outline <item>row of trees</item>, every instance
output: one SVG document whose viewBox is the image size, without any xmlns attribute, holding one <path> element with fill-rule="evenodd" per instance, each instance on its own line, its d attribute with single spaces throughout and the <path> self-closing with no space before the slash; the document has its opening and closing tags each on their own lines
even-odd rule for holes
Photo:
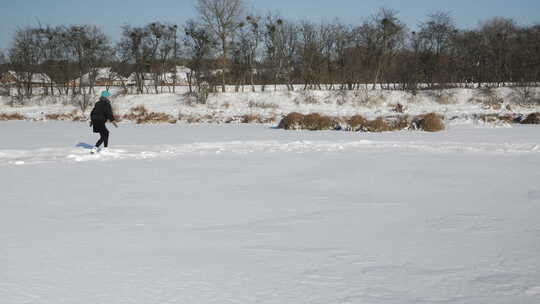
<svg viewBox="0 0 540 304">
<path fill-rule="evenodd" d="M 0 64 L 6 69 L 15 70 L 21 83 L 19 87 L 29 96 L 32 92 L 31 80 L 34 73 L 45 72 L 57 86 L 51 85 L 47 92 L 83 94 L 94 89 L 92 76 L 88 86 L 67 85 L 70 81 L 102 66 L 112 66 L 115 72 L 122 75 L 135 74 L 136 92 L 143 93 L 147 75 L 152 75 L 152 82 L 156 93 L 164 75 L 178 65 L 187 65 L 192 71 L 189 77 L 190 90 L 200 88 L 202 83 L 217 86 L 235 85 L 237 89 L 257 85 L 285 85 L 291 90 L 295 84 L 301 84 L 307 89 L 355 89 L 368 84 L 374 88 L 417 90 L 423 88 L 438 88 L 459 85 L 502 85 L 506 83 L 535 84 L 540 81 L 540 25 L 519 26 L 513 20 L 497 17 L 483 22 L 476 29 L 459 29 L 449 14 L 442 12 L 429 15 L 416 32 L 409 30 L 393 10 L 382 9 L 363 23 L 355 25 L 345 24 L 337 20 L 329 23 L 297 22 L 272 14 L 264 16 L 246 13 L 242 0 L 197 0 L 198 18 L 180 25 L 156 22 L 140 27 L 124 26 L 120 42 L 114 43 L 96 26 L 42 26 L 19 29 L 14 35 L 12 46 L 5 55 L 0 55 Z"/>
</svg>

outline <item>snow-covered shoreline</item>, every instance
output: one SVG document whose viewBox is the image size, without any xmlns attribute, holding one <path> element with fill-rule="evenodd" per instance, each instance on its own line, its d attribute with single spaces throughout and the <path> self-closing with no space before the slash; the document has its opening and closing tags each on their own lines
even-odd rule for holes
<svg viewBox="0 0 540 304">
<path fill-rule="evenodd" d="M 369 90 L 345 91 L 280 91 L 221 93 L 211 94 L 206 104 L 197 104 L 183 93 L 144 94 L 138 95 L 121 95 L 113 90 L 112 102 L 117 115 L 126 115 L 135 107 L 144 106 L 148 111 L 165 114 L 182 122 L 202 122 L 219 123 L 235 121 L 241 121 L 243 117 L 258 117 L 253 121 L 278 121 L 290 112 L 309 113 L 345 117 L 359 114 L 371 119 L 381 116 L 395 115 L 395 108 L 398 103 L 403 105 L 405 114 L 417 115 L 434 112 L 448 118 L 474 119 L 481 115 L 490 114 L 506 115 L 519 113 L 524 115 L 540 111 L 540 104 L 524 106 L 517 101 L 516 89 L 505 87 L 487 91 L 482 89 L 451 89 L 439 91 L 421 91 L 416 95 L 401 91 Z M 0 97 L 0 113 L 9 114 L 19 114 L 30 120 L 49 120 L 47 116 L 72 113 L 78 117 L 87 118 L 89 109 L 82 113 L 77 105 L 72 105 L 69 97 L 34 97 L 22 106 L 9 106 L 10 97 Z M 532 96 L 539 96 L 539 88 L 531 88 Z M 493 99 L 500 103 L 493 105 Z M 90 98 L 97 99 L 97 95 Z"/>
</svg>

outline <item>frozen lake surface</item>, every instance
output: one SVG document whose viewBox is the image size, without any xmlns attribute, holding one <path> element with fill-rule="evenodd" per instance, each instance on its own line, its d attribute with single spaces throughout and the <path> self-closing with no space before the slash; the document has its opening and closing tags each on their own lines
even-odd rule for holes
<svg viewBox="0 0 540 304">
<path fill-rule="evenodd" d="M 377 134 L 338 132 L 284 131 L 257 125 L 123 125 L 111 131 L 111 148 L 105 153 L 91 156 L 85 146 L 98 140 L 86 124 L 54 122 L 0 122 L 0 211 L 0 297 L 2 303 L 82 303 L 512 303 L 540 303 L 540 135 L 538 127 L 478 128 L 471 125 L 455 126 L 442 133 L 400 132 Z"/>
</svg>

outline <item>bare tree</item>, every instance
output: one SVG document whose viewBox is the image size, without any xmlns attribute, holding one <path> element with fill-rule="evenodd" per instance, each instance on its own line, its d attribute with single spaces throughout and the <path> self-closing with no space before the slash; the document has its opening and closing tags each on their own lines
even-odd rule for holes
<svg viewBox="0 0 540 304">
<path fill-rule="evenodd" d="M 294 90 L 291 73 L 292 74 L 296 66 L 295 58 L 297 53 L 299 42 L 299 33 L 298 26 L 291 22 L 286 21 L 280 17 L 269 15 L 266 19 L 266 31 L 264 35 L 264 40 L 267 66 L 269 66 L 271 71 L 274 88 L 276 91 L 278 82 L 285 83 L 290 91 Z"/>
<path fill-rule="evenodd" d="M 148 34 L 140 27 L 123 26 L 122 37 L 117 47 L 120 57 L 122 61 L 133 65 L 133 71 L 137 93 L 144 93 L 144 89 L 145 79 L 144 77 L 148 60 L 147 62 L 146 54 L 143 50 L 143 37 Z"/>
<path fill-rule="evenodd" d="M 28 97 L 32 96 L 32 83 L 33 77 L 36 72 L 38 66 L 41 62 L 42 58 L 41 57 L 42 53 L 39 46 L 39 42 L 37 38 L 35 29 L 27 27 L 29 28 L 23 28 L 16 30 L 14 38 L 13 45 L 9 50 L 9 55 L 10 68 L 14 71 L 16 75 L 18 96 L 22 97 L 24 90 L 24 95 Z"/>
<path fill-rule="evenodd" d="M 490 76 L 487 81 L 494 82 L 499 86 L 506 80 L 510 78 L 511 46 L 511 41 L 514 40 L 516 32 L 516 27 L 515 22 L 511 19 L 498 17 L 485 21 L 482 25 L 480 31 L 482 35 L 482 42 L 485 53 L 485 61 L 481 63 L 486 65 L 483 67 L 487 70 Z"/>
<path fill-rule="evenodd" d="M 203 23 L 207 26 L 208 30 L 214 35 L 221 44 L 222 58 L 222 69 L 221 73 L 222 81 L 222 91 L 225 92 L 228 55 L 229 51 L 229 46 L 235 32 L 238 28 L 241 21 L 241 17 L 244 12 L 244 5 L 242 0 L 198 0 L 196 8 L 199 13 Z"/>
<path fill-rule="evenodd" d="M 324 47 L 322 42 L 321 33 L 314 24 L 307 22 L 302 22 L 300 26 L 301 40 L 301 47 L 299 51 L 300 61 L 301 59 L 300 69 L 304 85 L 304 89 L 312 89 L 314 88 L 321 89 L 320 82 L 320 78 L 324 61 L 322 52 Z"/>
<path fill-rule="evenodd" d="M 375 47 L 377 62 L 373 80 L 373 88 L 384 78 L 384 74 L 394 53 L 402 45 L 405 31 L 405 26 L 398 20 L 394 11 L 387 9 L 381 9 L 377 15 L 374 18 L 371 25 L 374 26 L 376 35 L 376 42 Z"/>
<path fill-rule="evenodd" d="M 429 15 L 429 20 L 422 24 L 418 34 L 419 42 L 420 62 L 427 83 L 432 89 L 435 82 L 441 84 L 449 81 L 445 75 L 449 70 L 449 61 L 452 38 L 457 31 L 453 20 L 447 12 L 439 12 Z"/>
<path fill-rule="evenodd" d="M 188 20 L 185 25 L 185 30 L 184 45 L 186 49 L 186 55 L 189 55 L 188 66 L 192 72 L 188 75 L 189 89 L 192 94 L 192 84 L 194 80 L 199 92 L 202 77 L 207 74 L 208 67 L 207 63 L 211 56 L 212 50 L 216 44 L 211 35 L 204 26 L 193 20 Z"/>
<path fill-rule="evenodd" d="M 111 51 L 109 39 L 100 29 L 92 25 L 79 25 L 75 26 L 71 26 L 65 29 L 65 36 L 68 48 L 74 61 L 78 67 L 79 85 L 78 91 L 73 92 L 80 95 L 75 98 L 75 101 L 83 113 L 90 106 L 91 102 L 88 94 L 94 91 L 95 80 L 97 68 L 105 62 L 111 55 Z M 88 73 L 88 92 L 83 81 L 83 74 Z"/>
<path fill-rule="evenodd" d="M 239 28 L 238 39 L 235 40 L 232 47 L 233 49 L 233 62 L 234 66 L 233 73 L 236 78 L 237 85 L 236 86 L 236 91 L 241 84 L 243 89 L 243 85 L 249 82 L 252 88 L 252 91 L 255 91 L 254 82 L 254 76 L 256 72 L 256 67 L 258 62 L 259 48 L 263 34 L 259 25 L 260 20 L 261 18 L 257 16 L 247 16 L 245 22 L 241 22 Z"/>
<path fill-rule="evenodd" d="M 90 92 L 93 92 L 94 88 L 96 72 L 97 68 L 108 58 L 111 56 L 111 51 L 109 39 L 100 29 L 92 25 L 78 25 L 66 28 L 66 32 L 67 46 L 70 51 L 74 61 L 76 62 L 79 70 L 79 90 L 77 93 L 85 95 Z M 83 76 L 87 72 L 89 76 L 88 81 L 89 88 L 88 92 L 83 84 Z"/>
</svg>

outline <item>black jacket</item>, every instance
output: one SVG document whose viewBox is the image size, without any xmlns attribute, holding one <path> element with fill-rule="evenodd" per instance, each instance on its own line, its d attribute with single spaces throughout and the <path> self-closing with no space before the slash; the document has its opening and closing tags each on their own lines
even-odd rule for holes
<svg viewBox="0 0 540 304">
<path fill-rule="evenodd" d="M 115 120 L 110 102 L 107 98 L 103 97 L 101 97 L 97 103 L 95 105 L 92 111 L 90 116 L 92 121 L 115 121 Z"/>
</svg>

